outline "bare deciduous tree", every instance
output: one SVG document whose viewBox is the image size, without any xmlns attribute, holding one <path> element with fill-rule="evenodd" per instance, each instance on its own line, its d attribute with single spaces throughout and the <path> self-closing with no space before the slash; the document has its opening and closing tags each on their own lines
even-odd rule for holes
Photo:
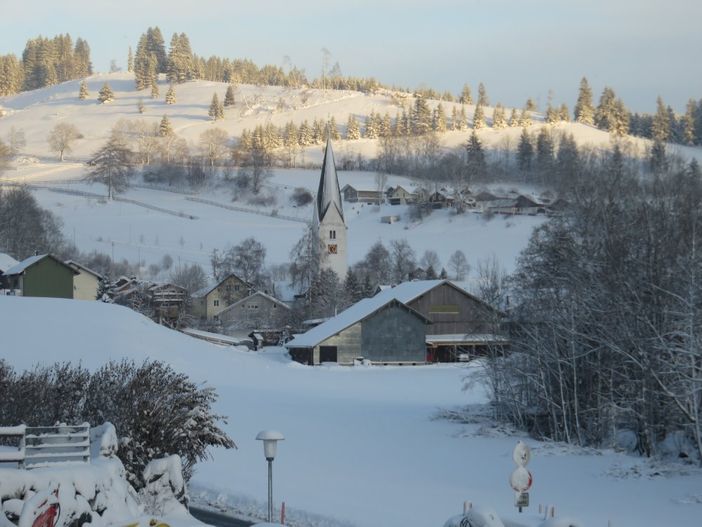
<svg viewBox="0 0 702 527">
<path fill-rule="evenodd" d="M 56 124 L 52 130 L 51 130 L 47 139 L 50 147 L 53 151 L 58 153 L 60 162 L 64 160 L 64 155 L 70 153 L 72 150 L 72 145 L 74 141 L 83 137 L 75 125 L 63 122 Z"/>
</svg>

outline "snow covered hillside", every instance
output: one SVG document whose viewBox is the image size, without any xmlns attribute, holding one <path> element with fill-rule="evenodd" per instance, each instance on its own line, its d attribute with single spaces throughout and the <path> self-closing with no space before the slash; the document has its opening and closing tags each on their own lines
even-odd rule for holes
<svg viewBox="0 0 702 527">
<path fill-rule="evenodd" d="M 343 133 L 349 115 L 353 114 L 362 122 L 371 112 L 388 113 L 394 119 L 402 104 L 408 105 L 413 100 L 406 94 L 382 90 L 373 95 L 359 92 L 244 85 L 237 86 L 236 104 L 225 111 L 225 118 L 213 124 L 207 114 L 212 96 L 216 91 L 221 101 L 228 84 L 198 80 L 176 86 L 177 102 L 171 105 L 165 104 L 164 95 L 168 85 L 163 77 L 160 82 L 161 97 L 151 100 L 149 89 L 136 92 L 133 73 L 95 74 L 86 80 L 90 96 L 84 100 L 78 99 L 80 81 L 69 81 L 58 85 L 0 98 L 0 107 L 7 115 L 0 119 L 0 138 L 13 126 L 25 130 L 27 141 L 24 153 L 33 156 L 55 158 L 46 141 L 49 130 L 58 122 L 69 122 L 76 126 L 85 138 L 75 142 L 74 150 L 67 160 L 86 160 L 106 139 L 112 126 L 120 119 L 134 119 L 157 125 L 164 114 L 168 116 L 176 134 L 195 144 L 201 133 L 213 127 L 223 128 L 230 136 L 239 137 L 243 129 L 250 129 L 270 122 L 279 127 L 290 121 L 300 124 L 303 120 L 328 119 L 333 116 Z M 561 123 L 555 128 L 572 133 L 578 145 L 606 146 L 610 144 L 610 135 L 596 128 L 576 123 Z M 485 127 L 477 133 L 487 146 L 516 148 L 521 128 L 494 129 Z M 378 140 L 362 139 L 340 142 L 336 157 L 375 156 Z M 444 147 L 451 148 L 464 144 L 469 134 L 471 130 L 446 132 L 441 138 Z M 109 83 L 115 95 L 115 100 L 108 104 L 97 104 L 97 93 L 105 82 Z M 320 147 L 311 146 L 297 159 L 303 163 L 322 161 Z M 669 149 L 686 157 L 694 156 L 702 158 L 699 148 L 670 145 Z M 650 141 L 631 137 L 632 150 L 643 154 Z M 443 101 L 444 109 L 449 116 L 454 105 L 459 109 L 461 104 Z M 543 122 L 543 115 L 536 114 L 531 129 L 536 130 Z M 142 99 L 146 112 L 140 116 L 137 106 Z M 470 105 L 466 107 L 469 123 L 475 107 Z M 484 110 L 488 121 L 492 118 L 493 108 L 489 107 Z M 439 101 L 429 101 L 433 108 Z"/>
<path fill-rule="evenodd" d="M 1 356 L 19 369 L 41 362 L 74 361 L 93 369 L 108 360 L 126 357 L 140 361 L 148 357 L 168 362 L 191 377 L 216 387 L 220 397 L 216 410 L 229 416 L 228 433 L 238 442 L 239 451 L 215 451 L 213 461 L 198 465 L 193 483 L 222 502 L 264 504 L 266 496 L 266 468 L 260 443 L 254 439 L 259 430 L 276 427 L 286 435 L 275 462 L 275 499 L 286 501 L 290 513 L 314 512 L 336 520 L 316 525 L 401 526 L 438 526 L 461 509 L 464 499 L 495 508 L 501 514 L 517 520 L 507 479 L 513 468 L 511 450 L 519 437 L 483 418 L 469 424 L 434 419 L 439 411 L 470 403 L 478 411 L 487 398 L 479 384 L 462 391 L 464 378 L 478 374 L 479 367 L 454 364 L 419 367 L 307 367 L 288 361 L 279 349 L 256 353 L 211 345 L 161 327 L 125 308 L 106 304 L 65 300 L 0 297 Z M 637 527 L 643 525 L 697 525 L 702 511 L 702 474 L 698 469 L 655 466 L 643 460 L 619 454 L 578 449 L 526 439 L 535 452 L 530 467 L 535 478 L 530 508 L 518 519 L 527 525 L 538 525 L 537 504 L 555 504 L 558 512 L 579 518 L 587 526 Z"/>
<path fill-rule="evenodd" d="M 314 193 L 320 177 L 317 170 L 278 170 L 275 174 L 270 186 L 277 199 L 276 205 L 258 207 L 231 201 L 229 189 L 210 189 L 191 195 L 140 188 L 131 188 L 122 197 L 162 208 L 184 216 L 176 216 L 126 202 L 107 202 L 102 199 L 56 192 L 56 186 L 48 186 L 33 192 L 40 204 L 58 215 L 64 221 L 64 235 L 84 251 L 94 250 L 133 262 L 158 263 L 166 253 L 177 263 L 198 263 L 208 270 L 212 250 L 226 248 L 252 236 L 267 247 L 267 263 L 287 263 L 290 251 L 305 229 L 304 222 L 312 219 L 312 203 L 302 207 L 294 207 L 289 200 L 293 187 L 305 187 Z M 478 261 L 494 254 L 508 271 L 513 269 L 517 255 L 526 245 L 533 227 L 544 221 L 543 216 L 494 217 L 490 221 L 477 214 L 456 215 L 447 209 L 436 211 L 420 223 L 412 223 L 407 216 L 407 206 L 383 205 L 379 210 L 374 206 L 344 202 L 349 229 L 349 256 L 351 264 L 362 259 L 370 247 L 380 239 L 387 246 L 391 240 L 406 238 L 420 258 L 425 250 L 435 250 L 445 267 L 452 253 L 458 249 L 463 250 L 474 270 Z M 373 188 L 373 174 L 358 172 L 339 172 L 340 185 L 348 183 L 366 188 Z M 103 186 L 81 184 L 59 184 L 60 189 L 102 194 Z M 390 177 L 388 184 L 401 184 L 410 189 L 412 184 L 407 178 Z M 398 215 L 401 221 L 392 224 L 380 223 L 381 216 Z M 237 206 L 256 213 L 228 209 L 222 207 Z"/>
</svg>

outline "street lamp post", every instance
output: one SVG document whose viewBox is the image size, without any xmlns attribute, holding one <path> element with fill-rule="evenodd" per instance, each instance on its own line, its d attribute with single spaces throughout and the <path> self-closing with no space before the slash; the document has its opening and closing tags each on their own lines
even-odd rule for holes
<svg viewBox="0 0 702 527">
<path fill-rule="evenodd" d="M 264 455 L 268 463 L 268 516 L 267 520 L 269 523 L 273 521 L 273 503 L 272 480 L 272 464 L 276 454 L 277 446 L 277 442 L 284 439 L 283 434 L 277 431 L 267 430 L 269 431 L 261 431 L 256 437 L 257 440 L 262 440 L 264 448 Z"/>
</svg>

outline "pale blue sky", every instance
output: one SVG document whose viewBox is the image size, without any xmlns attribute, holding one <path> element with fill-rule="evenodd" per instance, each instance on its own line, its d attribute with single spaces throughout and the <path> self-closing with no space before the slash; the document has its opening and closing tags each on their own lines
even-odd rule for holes
<svg viewBox="0 0 702 527">
<path fill-rule="evenodd" d="M 544 106 L 549 89 L 553 90 L 555 102 L 573 104 L 581 76 L 587 75 L 597 99 L 605 84 L 612 86 L 634 111 L 654 111 L 657 94 L 681 112 L 688 98 L 702 99 L 702 0 L 409 0 L 349 0 L 344 2 L 312 0 L 189 0 L 0 0 L 0 52 L 20 55 L 28 38 L 41 34 L 47 36 L 66 32 L 89 41 L 95 70 L 106 71 L 112 58 L 125 67 L 128 45 L 135 47 L 140 34 L 149 26 L 159 25 L 167 45 L 173 32 L 187 32 L 194 51 L 203 57 L 213 54 L 281 65 L 286 55 L 311 78 L 321 71 L 321 48 L 326 47 L 347 75 L 378 77 L 382 82 L 415 88 L 423 85 L 457 93 L 465 81 L 475 89 L 483 81 L 491 101 L 520 106 L 531 95 Z"/>
</svg>

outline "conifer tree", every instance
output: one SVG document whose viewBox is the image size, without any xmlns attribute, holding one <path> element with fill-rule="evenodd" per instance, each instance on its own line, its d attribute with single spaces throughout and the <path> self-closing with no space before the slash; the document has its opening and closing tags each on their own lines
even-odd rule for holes
<svg viewBox="0 0 702 527">
<path fill-rule="evenodd" d="M 101 89 L 100 89 L 98 97 L 98 102 L 103 103 L 101 104 L 112 102 L 114 98 L 114 94 L 107 82 L 106 81 Z"/>
<path fill-rule="evenodd" d="M 452 108 L 450 129 L 455 131 L 459 129 L 458 126 L 459 126 L 458 119 L 458 111 L 455 105 Z"/>
<path fill-rule="evenodd" d="M 299 145 L 303 147 L 313 144 L 312 134 L 312 130 L 307 120 L 305 120 L 300 124 L 298 135 Z"/>
<path fill-rule="evenodd" d="M 501 103 L 497 103 L 494 110 L 493 117 L 493 128 L 498 129 L 502 129 L 507 127 L 507 123 L 505 115 L 505 110 Z"/>
<path fill-rule="evenodd" d="M 565 102 L 560 107 L 558 113 L 559 120 L 565 122 L 569 122 L 570 120 L 570 116 L 568 108 Z"/>
<path fill-rule="evenodd" d="M 617 98 L 614 104 L 610 125 L 609 132 L 616 136 L 623 136 L 629 133 L 629 128 L 630 124 L 629 117 L 629 113 L 624 104 L 622 98 Z"/>
<path fill-rule="evenodd" d="M 158 82 L 156 81 L 152 81 L 151 86 L 151 99 L 155 99 L 159 98 L 160 93 L 159 91 Z"/>
<path fill-rule="evenodd" d="M 523 127 L 517 151 L 517 160 L 519 169 L 523 172 L 528 172 L 531 170 L 534 151 L 533 150 L 533 146 L 529 135 L 526 128 Z"/>
<path fill-rule="evenodd" d="M 592 91 L 587 80 L 584 76 L 581 80 L 580 85 L 579 92 L 576 104 L 574 108 L 574 117 L 576 122 L 588 125 L 594 124 L 594 107 L 592 99 Z"/>
<path fill-rule="evenodd" d="M 392 134 L 392 120 L 389 113 L 387 111 L 383 118 L 381 124 L 379 128 L 379 137 L 390 137 Z"/>
<path fill-rule="evenodd" d="M 461 110 L 459 116 L 459 123 L 458 130 L 463 131 L 467 129 L 468 125 L 467 117 L 465 109 L 464 105 L 463 107 L 462 105 Z"/>
<path fill-rule="evenodd" d="M 350 114 L 347 122 L 346 137 L 347 140 L 353 140 L 360 139 L 360 131 L 358 123 L 354 115 Z"/>
<path fill-rule="evenodd" d="M 609 87 L 605 87 L 603 91 L 597 108 L 595 112 L 594 122 L 597 127 L 603 130 L 609 131 L 612 129 L 616 111 L 615 107 L 616 103 L 616 96 L 613 89 Z"/>
<path fill-rule="evenodd" d="M 159 125 L 159 136 L 164 137 L 169 137 L 175 135 L 170 121 L 167 115 L 163 115 Z"/>
<path fill-rule="evenodd" d="M 518 127 L 519 125 L 519 118 L 518 113 L 516 108 L 513 108 L 510 117 L 509 122 L 509 126 L 512 127 Z"/>
<path fill-rule="evenodd" d="M 79 98 L 80 100 L 84 100 L 88 98 L 89 94 L 86 82 L 84 80 L 80 82 L 79 93 Z"/>
<path fill-rule="evenodd" d="M 375 125 L 376 123 L 375 116 L 375 112 L 371 110 L 371 114 L 366 118 L 364 132 L 363 137 L 370 139 L 374 139 L 378 137 L 378 133 Z"/>
<path fill-rule="evenodd" d="M 484 152 L 480 141 L 477 134 L 474 129 L 466 146 L 466 164 L 467 180 L 470 182 L 478 180 L 484 180 L 487 174 L 487 165 Z"/>
<path fill-rule="evenodd" d="M 485 106 L 489 106 L 489 100 L 487 96 L 485 87 L 482 82 L 479 84 L 478 91 L 478 99 L 476 104 L 485 107 Z"/>
<path fill-rule="evenodd" d="M 691 98 L 686 105 L 686 112 L 682 119 L 683 129 L 683 139 L 684 143 L 691 146 L 696 143 L 695 117 L 696 107 L 696 102 Z"/>
<path fill-rule="evenodd" d="M 475 108 L 473 118 L 473 129 L 478 130 L 484 128 L 486 124 L 484 115 L 483 106 L 478 102 Z"/>
<path fill-rule="evenodd" d="M 127 70 L 128 72 L 132 72 L 134 69 L 134 58 L 131 45 L 128 49 Z"/>
<path fill-rule="evenodd" d="M 175 89 L 173 84 L 172 83 L 166 93 L 165 100 L 166 104 L 175 104 L 176 102 L 176 96 Z"/>
<path fill-rule="evenodd" d="M 551 182 L 554 172 L 554 144 L 553 139 L 546 126 L 542 126 L 537 137 L 536 146 L 536 164 L 545 184 L 553 183 Z"/>
<path fill-rule="evenodd" d="M 531 126 L 532 122 L 531 113 L 528 109 L 524 108 L 521 112 L 518 121 L 518 126 L 525 128 L 529 126 Z"/>
<path fill-rule="evenodd" d="M 545 119 L 545 123 L 552 125 L 557 123 L 559 119 L 559 115 L 557 110 L 552 106 L 550 102 L 549 103 L 546 110 Z"/>
<path fill-rule="evenodd" d="M 662 143 L 666 142 L 670 139 L 671 127 L 670 117 L 668 112 L 660 95 L 657 99 L 657 110 L 654 116 L 651 129 L 653 140 Z"/>
<path fill-rule="evenodd" d="M 440 102 L 436 108 L 434 113 L 433 126 L 434 131 L 441 133 L 446 132 L 447 127 L 446 122 L 446 115 L 443 106 Z"/>
<path fill-rule="evenodd" d="M 224 102 L 224 107 L 228 107 L 236 105 L 235 104 L 235 100 L 234 89 L 232 85 L 230 84 L 227 88 L 225 95 Z"/>
<path fill-rule="evenodd" d="M 216 93 L 214 93 L 211 102 L 208 112 L 209 117 L 214 121 L 224 118 L 224 112 L 222 104 L 219 101 L 219 99 Z"/>
<path fill-rule="evenodd" d="M 334 117 L 335 116 L 331 116 L 328 125 L 330 137 L 333 140 L 340 140 L 340 134 L 338 128 L 338 126 Z"/>
<path fill-rule="evenodd" d="M 414 111 L 412 115 L 412 133 L 415 135 L 425 135 L 431 131 L 432 112 L 431 111 L 426 100 L 421 95 L 415 98 Z"/>
<path fill-rule="evenodd" d="M 526 102 L 525 105 L 525 109 L 529 112 L 534 112 L 538 109 L 536 103 L 532 97 L 529 97 Z"/>
<path fill-rule="evenodd" d="M 464 84 L 462 91 L 459 97 L 459 102 L 464 105 L 472 105 L 473 103 L 472 95 L 470 86 L 468 84 Z"/>
<path fill-rule="evenodd" d="M 140 114 L 142 114 L 145 112 L 145 108 L 142 97 L 138 101 L 137 105 L 137 109 Z"/>
</svg>

